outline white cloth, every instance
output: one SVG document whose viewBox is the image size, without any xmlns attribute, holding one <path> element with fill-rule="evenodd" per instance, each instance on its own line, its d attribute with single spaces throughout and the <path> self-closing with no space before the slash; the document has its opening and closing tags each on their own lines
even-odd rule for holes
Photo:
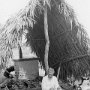
<svg viewBox="0 0 90 90">
<path fill-rule="evenodd" d="M 56 89 L 61 87 L 59 86 L 57 78 L 54 76 L 50 79 L 48 78 L 48 74 L 47 76 L 43 77 L 42 82 L 42 90 L 58 90 Z M 61 89 L 60 88 L 60 90 L 61 90 Z"/>
<path fill-rule="evenodd" d="M 82 85 L 81 86 L 82 90 L 90 90 L 89 80 L 84 80 Z"/>
</svg>

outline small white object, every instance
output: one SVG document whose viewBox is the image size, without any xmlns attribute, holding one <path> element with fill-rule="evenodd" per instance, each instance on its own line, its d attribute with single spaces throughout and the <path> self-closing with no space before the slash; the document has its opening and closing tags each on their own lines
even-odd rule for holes
<svg viewBox="0 0 90 90">
<path fill-rule="evenodd" d="M 39 68 L 39 76 L 44 77 L 45 75 L 45 70 L 43 68 Z"/>
</svg>

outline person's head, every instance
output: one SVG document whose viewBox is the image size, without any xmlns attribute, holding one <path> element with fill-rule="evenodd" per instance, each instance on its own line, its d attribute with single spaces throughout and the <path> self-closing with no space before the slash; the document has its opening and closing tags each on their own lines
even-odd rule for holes
<svg viewBox="0 0 90 90">
<path fill-rule="evenodd" d="M 9 78 L 11 79 L 14 78 L 12 74 L 9 74 Z"/>
<path fill-rule="evenodd" d="M 49 68 L 48 71 L 48 77 L 49 79 L 52 78 L 52 77 L 54 73 L 54 69 L 53 68 Z"/>
</svg>

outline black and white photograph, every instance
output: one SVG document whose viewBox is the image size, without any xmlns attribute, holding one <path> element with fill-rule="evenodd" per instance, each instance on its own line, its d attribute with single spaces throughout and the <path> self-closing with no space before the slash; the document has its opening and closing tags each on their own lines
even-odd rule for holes
<svg viewBox="0 0 90 90">
<path fill-rule="evenodd" d="M 90 0 L 0 0 L 0 90 L 90 90 Z"/>
</svg>

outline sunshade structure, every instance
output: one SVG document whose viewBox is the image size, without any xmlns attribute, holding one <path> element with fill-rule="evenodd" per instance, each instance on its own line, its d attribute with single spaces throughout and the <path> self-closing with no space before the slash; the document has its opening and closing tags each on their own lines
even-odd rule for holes
<svg viewBox="0 0 90 90">
<path fill-rule="evenodd" d="M 6 33 L 8 43 L 12 46 L 9 48 L 13 48 L 16 44 L 17 47 L 18 43 L 22 40 L 22 34 L 24 34 L 25 33 L 27 41 L 27 45 L 31 45 L 29 46 L 33 49 L 31 50 L 34 51 L 39 58 L 40 56 L 40 61 L 42 61 L 44 66 L 45 43 L 46 44 L 45 40 L 44 27 L 44 5 L 45 1 L 47 4 L 47 8 L 48 30 L 50 42 L 49 54 L 48 58 L 49 66 L 54 68 L 57 75 L 57 71 L 60 65 L 60 78 L 64 80 L 68 75 L 72 75 L 72 74 L 77 78 L 80 76 L 84 75 L 86 72 L 86 71 L 90 69 L 89 64 L 89 56 L 87 52 L 88 50 L 88 41 L 87 43 L 88 38 L 87 33 L 86 33 L 84 28 L 78 21 L 72 8 L 63 0 L 30 0 L 28 5 L 26 6 L 24 10 L 22 10 L 14 17 L 8 20 L 6 24 L 3 29 L 4 29 L 5 33 L 4 34 Z M 24 32 L 28 31 L 27 32 L 27 33 Z M 1 37 L 3 35 L 2 33 Z"/>
</svg>

